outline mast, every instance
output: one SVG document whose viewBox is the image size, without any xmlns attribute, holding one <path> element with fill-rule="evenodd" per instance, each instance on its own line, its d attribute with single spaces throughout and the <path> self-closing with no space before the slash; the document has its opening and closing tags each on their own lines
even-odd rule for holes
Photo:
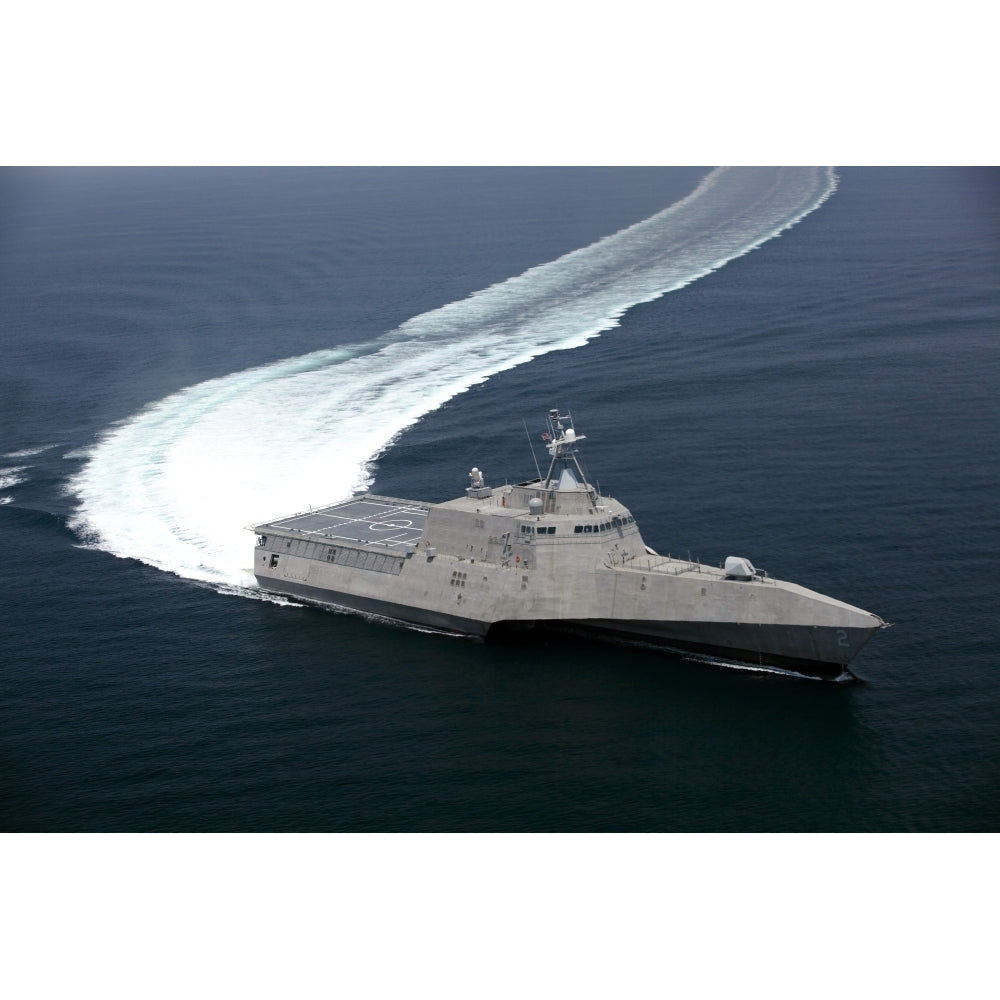
<svg viewBox="0 0 1000 1000">
<path fill-rule="evenodd" d="M 577 482 L 585 486 L 593 503 L 597 501 L 597 492 L 587 480 L 586 475 L 578 459 L 576 445 L 587 437 L 576 433 L 571 414 L 562 415 L 558 409 L 551 409 L 547 415 L 548 433 L 543 438 L 551 458 L 550 464 L 545 478 L 542 482 L 542 488 L 546 490 L 560 489 L 569 490 L 575 489 Z"/>
</svg>

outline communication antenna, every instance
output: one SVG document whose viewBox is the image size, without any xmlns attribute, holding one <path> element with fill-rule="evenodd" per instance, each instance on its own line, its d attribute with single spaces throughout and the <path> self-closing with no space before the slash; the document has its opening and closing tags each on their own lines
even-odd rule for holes
<svg viewBox="0 0 1000 1000">
<path fill-rule="evenodd" d="M 538 479 L 541 480 L 541 475 L 539 466 L 532 442 L 531 437 L 524 419 L 522 421 L 533 459 L 536 469 Z"/>
</svg>

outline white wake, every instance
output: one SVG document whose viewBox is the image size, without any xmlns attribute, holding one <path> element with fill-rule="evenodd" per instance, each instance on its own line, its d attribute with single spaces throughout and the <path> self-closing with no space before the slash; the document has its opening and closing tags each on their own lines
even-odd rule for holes
<svg viewBox="0 0 1000 1000">
<path fill-rule="evenodd" d="M 244 526 L 348 496 L 371 481 L 370 462 L 405 428 L 473 384 L 549 351 L 574 347 L 613 327 L 625 310 L 688 284 L 769 240 L 819 206 L 836 188 L 832 168 L 720 168 L 709 174 L 692 194 L 656 215 L 579 250 L 408 321 L 372 343 L 318 352 L 211 380 L 173 394 L 105 432 L 69 486 L 80 502 L 70 524 L 84 541 L 122 557 L 131 557 L 179 575 L 229 588 L 251 587 L 252 538 Z"/>
</svg>

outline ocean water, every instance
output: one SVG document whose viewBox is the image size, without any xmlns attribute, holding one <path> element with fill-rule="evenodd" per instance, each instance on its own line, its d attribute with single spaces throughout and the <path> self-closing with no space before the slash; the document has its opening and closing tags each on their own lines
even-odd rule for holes
<svg viewBox="0 0 1000 1000">
<path fill-rule="evenodd" d="M 1000 689 L 991 569 L 998 546 L 1000 171 L 985 169 L 428 169 L 5 170 L 0 173 L 0 298 L 4 362 L 0 375 L 0 534 L 7 567 L 0 648 L 0 828 L 21 831 L 994 831 L 1000 821 Z M 437 636 L 267 598 L 252 583 L 252 522 L 342 498 L 355 488 L 439 501 L 458 494 L 475 464 L 494 482 L 526 478 L 535 468 L 521 421 L 535 429 L 551 406 L 570 408 L 586 438 L 585 462 L 603 489 L 628 504 L 653 548 L 717 563 L 728 554 L 880 614 L 895 627 L 874 637 L 852 666 L 864 684 L 834 686 L 635 649 L 564 642 L 512 648 Z"/>
</svg>

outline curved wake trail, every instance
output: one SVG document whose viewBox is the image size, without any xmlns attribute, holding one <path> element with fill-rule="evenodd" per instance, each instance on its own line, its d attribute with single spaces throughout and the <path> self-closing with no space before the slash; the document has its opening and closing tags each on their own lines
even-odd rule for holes
<svg viewBox="0 0 1000 1000">
<path fill-rule="evenodd" d="M 231 588 L 253 587 L 252 544 L 244 526 L 304 508 L 308 502 L 331 503 L 371 483 L 371 461 L 406 427 L 473 384 L 550 351 L 575 347 L 615 325 L 626 309 L 687 285 L 775 236 L 818 207 L 836 188 L 833 168 L 720 168 L 709 174 L 692 194 L 656 215 L 608 237 L 460 300 L 417 316 L 372 343 L 313 353 L 195 385 L 153 404 L 103 435 L 86 465 L 68 485 L 81 501 L 70 525 L 85 541 L 119 556 L 135 558 L 181 576 Z"/>
</svg>

